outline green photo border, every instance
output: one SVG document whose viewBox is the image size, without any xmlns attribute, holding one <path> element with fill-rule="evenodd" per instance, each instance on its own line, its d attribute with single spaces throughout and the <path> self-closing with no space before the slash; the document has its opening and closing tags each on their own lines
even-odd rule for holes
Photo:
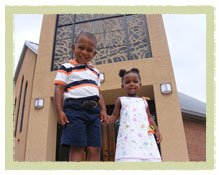
<svg viewBox="0 0 219 175">
<path fill-rule="evenodd" d="M 214 18 L 215 8 L 211 6 L 5 6 L 5 37 L 6 35 L 5 44 L 5 75 L 6 73 L 5 82 L 6 88 L 5 111 L 6 115 L 5 116 L 5 169 L 8 170 L 211 170 L 215 168 L 215 130 L 214 132 L 215 124 L 215 84 L 214 80 L 216 67 L 215 62 L 215 56 L 214 54 L 215 50 L 214 33 L 215 27 Z M 47 14 L 70 13 L 94 13 L 94 8 L 96 13 L 106 13 L 110 14 L 115 13 L 132 13 L 139 14 L 137 13 L 152 14 L 202 14 L 206 15 L 206 60 L 206 118 L 207 116 L 206 125 L 206 162 L 170 162 L 148 163 L 133 163 L 129 162 L 125 163 L 109 162 L 82 162 L 78 163 L 72 162 L 17 162 L 13 160 L 13 110 L 13 53 L 14 49 L 13 36 L 14 31 L 13 22 L 13 15 L 18 14 Z"/>
</svg>

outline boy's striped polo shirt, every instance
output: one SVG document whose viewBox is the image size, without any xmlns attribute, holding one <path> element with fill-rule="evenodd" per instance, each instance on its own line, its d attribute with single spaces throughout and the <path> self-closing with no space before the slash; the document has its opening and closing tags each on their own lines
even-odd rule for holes
<svg viewBox="0 0 219 175">
<path fill-rule="evenodd" d="M 100 80 L 99 71 L 95 68 L 94 68 L 90 62 L 86 64 L 81 64 L 74 60 L 70 60 L 69 63 L 65 63 L 61 65 L 60 69 L 58 71 L 55 79 L 54 84 L 60 84 L 65 85 L 64 96 L 64 100 L 68 98 L 76 98 L 76 99 L 80 98 L 84 98 L 88 97 L 95 96 L 99 98 Z"/>
</svg>

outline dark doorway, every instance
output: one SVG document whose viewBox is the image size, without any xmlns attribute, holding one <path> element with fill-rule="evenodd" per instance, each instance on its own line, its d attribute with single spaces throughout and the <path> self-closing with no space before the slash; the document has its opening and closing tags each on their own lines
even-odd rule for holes
<svg viewBox="0 0 219 175">
<path fill-rule="evenodd" d="M 114 161 L 115 151 L 116 142 L 119 126 L 119 122 L 118 120 L 115 124 L 111 124 L 106 126 L 102 126 L 102 138 L 103 142 L 101 151 L 101 155 L 100 160 L 103 161 Z M 69 151 L 70 147 L 66 146 L 64 146 L 60 144 L 63 127 L 59 124 L 57 124 L 57 134 L 56 153 L 56 161 L 68 161 Z M 155 104 L 154 100 L 148 100 L 149 109 L 152 117 L 154 120 L 157 125 L 156 112 Z M 114 105 L 107 105 L 107 114 L 110 115 L 112 114 L 114 107 Z M 84 155 L 84 160 L 86 160 L 87 154 L 86 149 Z M 158 144 L 159 149 L 160 151 L 160 148 Z"/>
</svg>

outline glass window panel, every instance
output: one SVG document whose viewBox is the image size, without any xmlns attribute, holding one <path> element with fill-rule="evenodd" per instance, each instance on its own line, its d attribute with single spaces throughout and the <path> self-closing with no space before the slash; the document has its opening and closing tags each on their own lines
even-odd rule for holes
<svg viewBox="0 0 219 175">
<path fill-rule="evenodd" d="M 98 50 L 97 49 L 97 53 L 94 59 L 92 60 L 93 64 L 97 64 L 96 63 L 100 64 L 101 61 L 101 64 L 116 62 L 124 61 L 128 60 L 128 56 L 126 50 L 126 46 L 122 46 L 120 47 L 114 47 L 106 48 Z"/>
<path fill-rule="evenodd" d="M 109 48 L 108 55 L 108 59 L 109 59 L 113 62 L 126 61 L 128 58 L 126 46 L 123 46 L 119 47 L 113 47 Z"/>
<path fill-rule="evenodd" d="M 90 31 L 94 34 L 103 33 L 103 25 L 102 21 L 93 21 L 92 24 L 92 31 Z"/>
<path fill-rule="evenodd" d="M 124 18 L 122 17 L 117 17 L 115 18 L 105 19 L 101 22 L 103 22 L 104 30 L 105 32 L 119 30 L 124 30 L 125 28 Z"/>
<path fill-rule="evenodd" d="M 76 15 L 72 14 L 60 14 L 58 20 L 58 26 L 69 24 L 74 22 L 74 16 Z"/>
<path fill-rule="evenodd" d="M 72 30 L 72 26 L 70 25 L 71 26 L 67 26 L 59 27 L 57 28 L 56 39 L 56 40 L 71 39 L 72 37 L 73 31 Z"/>
<path fill-rule="evenodd" d="M 70 39 L 63 40 L 57 41 L 56 42 L 55 48 L 54 59 L 54 64 L 53 69 L 59 68 L 60 64 L 67 62 L 70 58 L 71 60 L 72 50 L 71 52 L 72 40 Z"/>
<path fill-rule="evenodd" d="M 101 64 L 105 64 L 110 63 L 144 58 L 151 57 L 150 45 L 146 30 L 145 19 L 145 15 L 136 15 L 118 16 L 111 14 L 108 15 L 104 14 L 87 14 L 75 15 L 59 15 L 58 25 L 66 25 L 62 27 L 57 27 L 56 38 L 56 43 L 54 55 L 54 70 L 59 68 L 60 64 L 67 62 L 72 58 L 72 54 L 71 50 L 73 30 L 74 34 L 73 40 L 81 31 L 87 32 L 91 32 L 96 36 L 97 40 L 97 53 L 94 59 L 91 60 L 94 65 Z M 72 28 L 72 24 L 76 15 L 76 23 Z M 125 18 L 127 20 L 125 23 Z"/>
<path fill-rule="evenodd" d="M 89 22 L 77 24 L 75 24 L 75 29 L 74 40 L 75 38 L 79 33 L 83 31 L 84 32 L 89 32 L 94 34 L 95 35 L 99 33 L 102 33 L 103 32 L 102 25 L 101 21 L 92 21 L 94 22 Z"/>
<path fill-rule="evenodd" d="M 108 58 L 108 49 L 106 48 L 102 48 L 104 49 L 97 50 L 97 54 L 96 55 L 92 60 L 92 64 L 96 65 L 99 64 L 105 64 Z"/>
<path fill-rule="evenodd" d="M 93 19 L 93 15 L 91 14 L 83 14 L 79 15 L 76 15 L 76 22 L 86 21 L 91 20 Z"/>
<path fill-rule="evenodd" d="M 88 32 L 92 32 L 92 22 L 86 22 L 88 23 L 75 24 L 75 35 L 77 36 L 81 31 Z"/>
<path fill-rule="evenodd" d="M 126 45 L 126 35 L 125 31 L 112 31 L 114 32 L 110 32 L 99 34 L 96 35 L 97 41 L 97 49 L 112 47 L 123 46 L 121 45 Z"/>
<path fill-rule="evenodd" d="M 61 56 L 63 54 L 67 54 L 71 53 L 72 43 L 71 39 L 68 39 L 64 40 L 56 41 L 55 52 L 55 56 Z"/>
<path fill-rule="evenodd" d="M 113 14 L 94 14 L 93 17 L 93 19 L 96 19 L 110 17 L 115 15 Z"/>
<path fill-rule="evenodd" d="M 101 33 L 102 34 L 97 34 L 95 35 L 97 40 L 97 47 L 96 45 L 97 50 L 107 47 L 105 45 L 106 41 L 106 37 L 105 34 Z"/>
<path fill-rule="evenodd" d="M 147 42 L 147 37 L 146 32 L 144 27 L 137 27 L 129 29 L 128 30 L 128 36 L 130 44 L 133 43 L 135 43 L 139 41 L 142 42 Z"/>
<path fill-rule="evenodd" d="M 75 35 L 79 34 L 81 31 L 88 32 L 90 32 L 94 34 L 101 33 L 103 32 L 103 29 L 101 21 L 92 21 L 94 22 L 89 22 L 77 24 L 75 24 Z"/>
<path fill-rule="evenodd" d="M 126 32 L 122 30 L 121 31 L 107 32 L 106 35 L 106 46 L 104 47 L 115 47 L 125 45 L 127 44 L 126 39 Z"/>
<path fill-rule="evenodd" d="M 54 71 L 58 70 L 60 68 L 61 64 L 66 63 L 68 62 L 70 58 L 69 59 L 69 55 L 63 55 L 60 57 L 54 57 L 54 61 L 53 68 Z"/>
<path fill-rule="evenodd" d="M 127 22 L 128 28 L 140 27 L 144 27 L 145 19 L 145 15 L 130 15 L 132 16 L 127 16 Z"/>
<path fill-rule="evenodd" d="M 130 56 L 129 60 L 134 60 L 139 59 L 146 58 L 150 57 L 150 53 L 149 48 L 147 43 L 140 42 L 136 42 L 136 43 L 130 45 Z"/>
<path fill-rule="evenodd" d="M 76 15 L 76 23 L 79 22 L 87 21 L 92 20 L 104 18 L 109 17 L 116 16 L 113 14 L 83 14 L 79 15 Z"/>
</svg>

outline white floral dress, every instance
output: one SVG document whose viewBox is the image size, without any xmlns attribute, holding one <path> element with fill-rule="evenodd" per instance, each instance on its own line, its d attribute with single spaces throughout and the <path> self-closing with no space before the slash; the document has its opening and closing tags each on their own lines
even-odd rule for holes
<svg viewBox="0 0 219 175">
<path fill-rule="evenodd" d="M 115 161 L 132 162 L 140 161 L 157 162 L 161 161 L 161 157 L 153 134 L 148 133 L 149 124 L 148 117 L 146 111 L 146 106 L 149 107 L 145 99 L 145 103 L 143 98 L 133 97 L 120 97 L 121 104 L 120 119 L 120 124 L 117 139 Z"/>
</svg>

